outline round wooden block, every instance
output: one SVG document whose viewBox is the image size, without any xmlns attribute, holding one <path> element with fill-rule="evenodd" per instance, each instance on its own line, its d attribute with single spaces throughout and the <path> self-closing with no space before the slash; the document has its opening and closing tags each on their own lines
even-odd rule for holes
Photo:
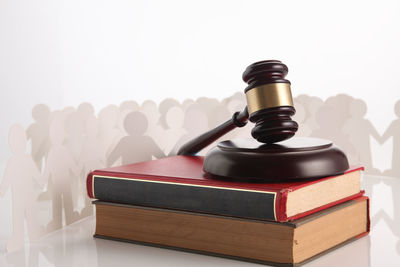
<svg viewBox="0 0 400 267">
<path fill-rule="evenodd" d="M 204 171 L 211 176 L 237 179 L 250 180 L 287 181 L 301 179 L 318 178 L 341 174 L 345 172 L 349 167 L 348 161 L 344 152 L 327 140 L 315 138 L 307 138 L 295 137 L 279 143 L 271 144 L 264 144 L 252 139 L 239 139 L 220 142 L 218 146 L 209 151 L 206 156 L 203 167 Z"/>
</svg>

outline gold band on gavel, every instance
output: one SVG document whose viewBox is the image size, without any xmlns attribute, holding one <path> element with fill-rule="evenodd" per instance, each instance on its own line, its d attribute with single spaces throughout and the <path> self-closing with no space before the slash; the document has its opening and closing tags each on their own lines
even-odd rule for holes
<svg viewBox="0 0 400 267">
<path fill-rule="evenodd" d="M 271 83 L 273 84 L 268 84 L 253 88 L 247 91 L 246 94 L 249 115 L 250 114 L 263 109 L 281 106 L 294 106 L 291 91 L 290 84 L 286 83 Z"/>
</svg>

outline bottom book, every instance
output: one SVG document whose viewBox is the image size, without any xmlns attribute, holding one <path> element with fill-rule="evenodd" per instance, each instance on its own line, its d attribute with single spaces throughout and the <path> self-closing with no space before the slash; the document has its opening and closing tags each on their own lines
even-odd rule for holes
<svg viewBox="0 0 400 267">
<path fill-rule="evenodd" d="M 111 239 L 194 252 L 278 266 L 295 266 L 300 265 L 334 248 L 366 235 L 369 231 L 369 199 L 364 196 L 338 205 L 295 221 L 282 223 L 221 216 L 163 209 L 95 201 L 96 209 L 96 228 L 95 237 Z"/>
</svg>

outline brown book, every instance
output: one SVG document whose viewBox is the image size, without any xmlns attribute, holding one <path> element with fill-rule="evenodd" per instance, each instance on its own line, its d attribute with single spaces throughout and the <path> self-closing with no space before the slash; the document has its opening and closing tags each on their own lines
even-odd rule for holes
<svg viewBox="0 0 400 267">
<path fill-rule="evenodd" d="M 280 223 L 276 222 L 246 219 L 189 212 L 112 203 L 96 201 L 96 228 L 95 237 L 99 237 L 188 251 L 281 266 L 294 266 L 305 262 L 331 249 L 363 236 L 369 232 L 369 201 L 367 197 L 360 197 L 291 222 Z"/>
</svg>

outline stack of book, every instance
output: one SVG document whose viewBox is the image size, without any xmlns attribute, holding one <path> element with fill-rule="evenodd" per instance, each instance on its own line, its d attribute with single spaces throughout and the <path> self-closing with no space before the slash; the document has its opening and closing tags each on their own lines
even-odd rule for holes
<svg viewBox="0 0 400 267">
<path fill-rule="evenodd" d="M 303 263 L 332 249 L 368 234 L 369 230 L 369 201 L 360 188 L 360 179 L 362 167 L 355 167 L 340 175 L 313 180 L 279 183 L 253 183 L 207 177 L 203 171 L 203 158 L 195 156 L 176 156 L 157 160 L 93 171 L 87 177 L 87 188 L 89 197 L 96 199 L 96 226 L 95 237 L 98 237 L 195 252 L 267 264 L 290 266 Z"/>
</svg>

